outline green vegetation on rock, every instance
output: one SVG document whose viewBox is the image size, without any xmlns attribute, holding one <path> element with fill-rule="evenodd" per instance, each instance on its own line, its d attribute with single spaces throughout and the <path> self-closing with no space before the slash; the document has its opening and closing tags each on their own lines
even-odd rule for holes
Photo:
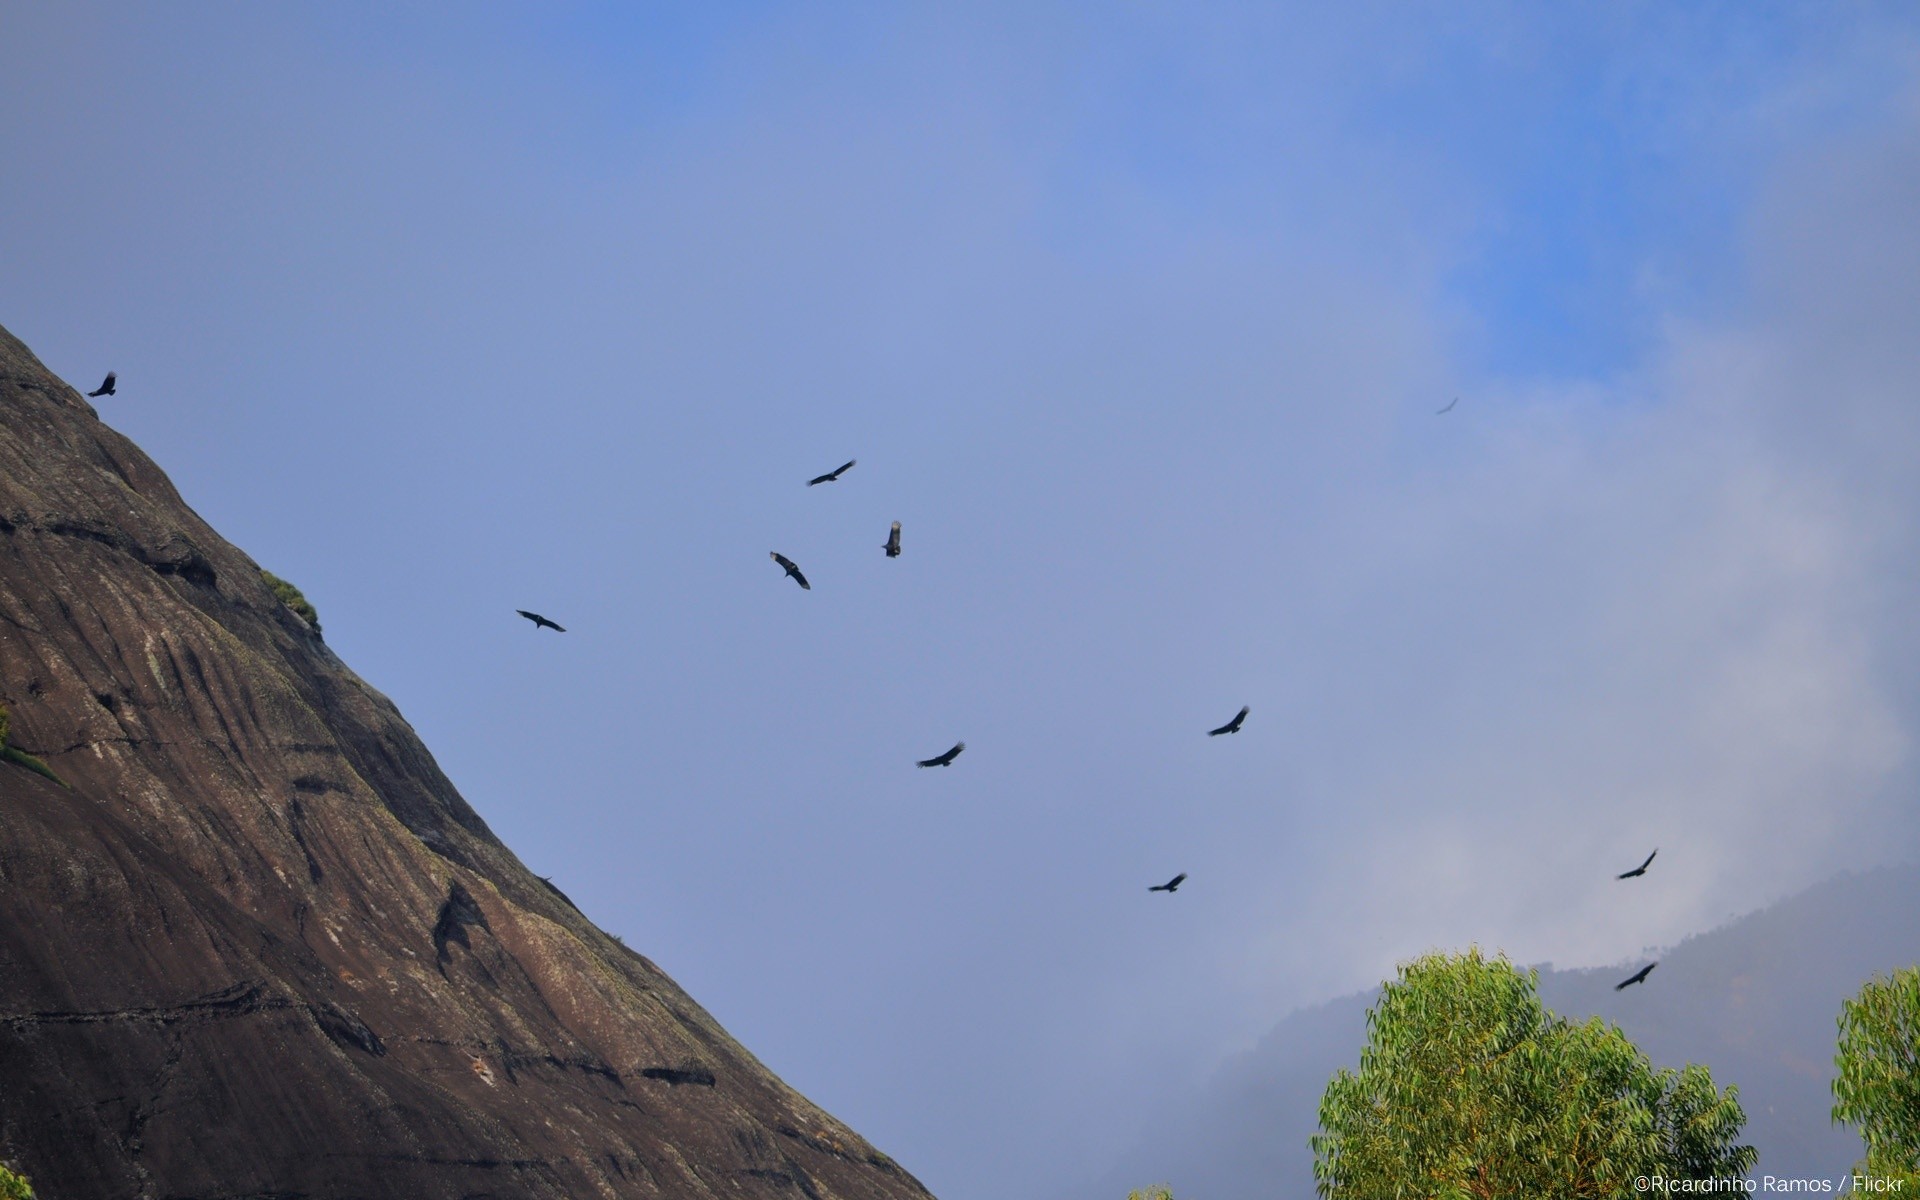
<svg viewBox="0 0 1920 1200">
<path fill-rule="evenodd" d="M 34 1193 L 27 1178 L 0 1164 L 0 1200 L 34 1200 Z"/>
<path fill-rule="evenodd" d="M 1899 1191 L 1910 1196 L 1920 1192 L 1920 966 L 1893 971 L 1891 978 L 1876 977 L 1866 983 L 1855 998 L 1844 1001 L 1839 1019 L 1838 1076 L 1833 1082 L 1833 1120 L 1858 1127 L 1869 1153 L 1857 1173 L 1905 1182 Z"/>
<path fill-rule="evenodd" d="M 1475 1200 L 1528 1196 L 1569 1200 L 1636 1195 L 1635 1180 L 1658 1176 L 1676 1180 L 1728 1180 L 1742 1175 L 1756 1161 L 1754 1148 L 1735 1144 L 1746 1117 L 1732 1088 L 1721 1094 L 1703 1066 L 1661 1071 L 1616 1028 L 1596 1019 L 1578 1025 L 1553 1015 L 1538 1001 L 1536 973 L 1519 971 L 1503 958 L 1488 962 L 1476 948 L 1463 955 L 1431 955 L 1403 966 L 1367 1016 L 1368 1036 L 1357 1075 L 1341 1070 L 1327 1087 L 1320 1109 L 1321 1132 L 1311 1139 L 1318 1195 L 1341 1200 L 1396 1196 Z"/>
<path fill-rule="evenodd" d="M 303 619 L 317 635 L 322 631 L 316 610 L 296 586 L 263 569 L 260 575 L 279 600 Z"/>
<path fill-rule="evenodd" d="M 0 704 L 0 761 L 12 762 L 43 776 L 63 787 L 70 787 L 40 759 L 10 745 L 9 741 L 10 727 L 10 713 L 6 706 Z M 0 1200 L 6 1200 L 6 1193 L 0 1191 Z"/>
</svg>

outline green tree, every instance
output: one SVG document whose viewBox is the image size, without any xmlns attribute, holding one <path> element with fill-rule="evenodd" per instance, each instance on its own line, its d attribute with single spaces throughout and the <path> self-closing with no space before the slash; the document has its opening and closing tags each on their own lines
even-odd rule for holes
<svg viewBox="0 0 1920 1200">
<path fill-rule="evenodd" d="M 1163 1184 L 1141 1190 L 1136 1190 L 1129 1193 L 1128 1200 L 1174 1200 L 1171 1189 Z"/>
<path fill-rule="evenodd" d="M 1527 1196 L 1574 1200 L 1635 1195 L 1635 1178 L 1737 1178 L 1754 1164 L 1755 1151 L 1735 1143 L 1745 1118 L 1733 1088 L 1720 1094 L 1704 1067 L 1659 1071 L 1619 1030 L 1596 1019 L 1577 1025 L 1548 1013 L 1537 998 L 1537 976 L 1473 950 L 1461 956 L 1432 955 L 1403 966 L 1367 1016 L 1369 1036 L 1357 1074 L 1339 1071 L 1323 1095 L 1319 1133 L 1312 1138 L 1318 1194 L 1333 1200 L 1479 1200 Z"/>
<path fill-rule="evenodd" d="M 1869 1150 L 1863 1169 L 1867 1174 L 1915 1181 L 1905 1194 L 1920 1191 L 1920 966 L 1896 970 L 1888 980 L 1877 976 L 1865 984 L 1855 998 L 1844 1001 L 1839 1019 L 1838 1075 L 1832 1084 L 1834 1121 L 1857 1126 Z"/>
</svg>

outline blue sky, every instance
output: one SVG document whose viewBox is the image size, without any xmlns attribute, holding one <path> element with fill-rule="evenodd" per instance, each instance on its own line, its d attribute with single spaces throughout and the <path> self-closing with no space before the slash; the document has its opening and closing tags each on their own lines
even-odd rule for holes
<svg viewBox="0 0 1920 1200">
<path fill-rule="evenodd" d="M 1851 865 L 1913 856 L 1915 478 L 1916 20 L 1902 5 L 1021 6 L 548 5 L 468 11 L 390 6 L 4 9 L 11 68 L 0 80 L 0 319 L 73 383 L 122 376 L 102 416 L 146 447 L 214 526 L 314 599 L 338 653 L 399 704 L 470 801 L 527 863 L 671 973 L 770 1065 L 950 1197 L 1059 1193 L 1104 1172 L 1155 1088 L 1202 1076 L 1293 1007 L 1374 983 L 1411 953 L 1475 941 L 1569 966 L 1617 962 Z M 1657 844 L 1670 874 L 1624 901 L 1600 885 Z M 963 737 L 970 750 L 945 773 L 911 766 Z M 1244 703 L 1254 712 L 1235 739 L 1202 736 Z M 782 581 L 770 549 L 799 560 L 815 590 Z M 571 632 L 534 635 L 513 609 L 547 612 Z M 850 457 L 860 465 L 829 489 L 801 485 Z M 1193 880 L 1173 899 L 1144 892 L 1180 869 Z M 897 519 L 906 554 L 879 553 Z"/>
</svg>

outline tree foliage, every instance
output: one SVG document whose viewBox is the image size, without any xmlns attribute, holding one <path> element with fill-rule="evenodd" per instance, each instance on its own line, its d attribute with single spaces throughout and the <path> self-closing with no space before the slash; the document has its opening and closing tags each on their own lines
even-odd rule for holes
<svg viewBox="0 0 1920 1200">
<path fill-rule="evenodd" d="M 1432 955 L 1403 966 L 1368 1015 L 1368 1039 L 1357 1074 L 1339 1071 L 1326 1090 L 1320 1110 L 1321 1132 L 1312 1138 L 1318 1194 L 1336 1200 L 1434 1199 L 1471 1200 L 1526 1196 L 1565 1200 L 1632 1195 L 1636 1178 L 1701 1179 L 1738 1177 L 1753 1165 L 1755 1150 L 1735 1143 L 1745 1119 L 1733 1088 L 1721 1094 L 1703 1066 L 1659 1071 L 1619 1030 L 1596 1019 L 1576 1025 L 1547 1012 L 1536 995 L 1537 977 L 1501 959 L 1487 961 L 1476 948 L 1461 956 Z"/>
<path fill-rule="evenodd" d="M 1896 970 L 1888 980 L 1877 976 L 1865 984 L 1855 998 L 1844 1001 L 1839 1019 L 1838 1077 L 1833 1082 L 1833 1120 L 1857 1126 L 1869 1150 L 1865 1166 L 1871 1174 L 1906 1177 L 1920 1175 L 1920 966 Z"/>
<path fill-rule="evenodd" d="M 1174 1200 L 1171 1189 L 1163 1184 L 1141 1190 L 1136 1190 L 1129 1193 L 1128 1200 Z"/>
</svg>

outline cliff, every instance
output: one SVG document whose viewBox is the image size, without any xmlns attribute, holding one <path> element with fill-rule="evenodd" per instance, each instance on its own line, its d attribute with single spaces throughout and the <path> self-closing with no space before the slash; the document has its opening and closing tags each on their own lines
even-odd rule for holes
<svg viewBox="0 0 1920 1200">
<path fill-rule="evenodd" d="M 260 567 L 191 512 L 156 465 L 0 328 L 0 702 L 11 711 L 10 745 L 43 761 L 60 781 L 0 760 L 0 1152 L 58 1200 L 101 1198 L 498 1197 L 927 1197 L 913 1177 L 772 1075 L 654 965 L 610 938 L 523 866 L 457 793 L 392 703 L 353 674 L 263 578 Z"/>
</svg>

